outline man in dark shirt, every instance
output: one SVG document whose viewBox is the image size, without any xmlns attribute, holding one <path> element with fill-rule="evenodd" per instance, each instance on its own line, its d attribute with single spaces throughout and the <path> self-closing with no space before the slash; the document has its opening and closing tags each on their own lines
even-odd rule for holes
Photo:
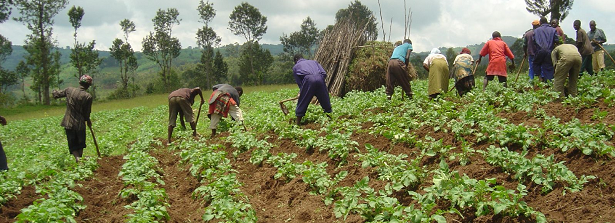
<svg viewBox="0 0 615 223">
<path fill-rule="evenodd" d="M 201 105 L 204 101 L 200 87 L 189 89 L 191 88 L 181 88 L 172 92 L 168 97 L 169 103 L 169 113 L 168 136 L 168 143 L 171 143 L 171 138 L 173 130 L 176 125 L 177 114 L 179 113 L 182 126 L 185 129 L 184 117 L 186 122 L 190 123 L 191 128 L 193 131 L 193 136 L 196 136 L 196 123 L 193 119 L 193 112 L 191 107 L 194 103 L 194 99 L 198 94 L 201 98 Z"/>
<path fill-rule="evenodd" d="M 83 150 L 86 146 L 86 123 L 89 128 L 92 124 L 90 118 L 93 97 L 86 91 L 92 84 L 92 78 L 88 75 L 84 75 L 80 77 L 79 83 L 80 87 L 78 88 L 69 87 L 60 91 L 55 90 L 51 93 L 55 99 L 66 97 L 67 108 L 61 124 L 65 129 L 70 153 L 75 157 L 76 162 L 78 163 L 83 154 Z"/>
<path fill-rule="evenodd" d="M 582 64 L 580 70 L 579 76 L 582 76 L 583 72 L 586 71 L 591 75 L 594 74 L 592 66 L 592 55 L 594 51 L 589 38 L 585 30 L 581 29 L 581 21 L 576 19 L 573 23 L 573 26 L 576 31 L 576 46 L 582 58 Z"/>
<path fill-rule="evenodd" d="M 528 60 L 529 67 L 529 71 L 528 73 L 530 80 L 530 82 L 533 82 L 535 76 L 539 76 L 540 78 L 540 74 L 536 75 L 533 66 L 533 61 L 536 53 L 536 49 L 534 43 L 534 30 L 540 26 L 540 24 L 539 20 L 535 20 L 531 23 L 533 27 L 531 30 L 529 30 L 524 34 L 523 39 L 524 58 Z"/>
<path fill-rule="evenodd" d="M 295 64 L 293 68 L 293 75 L 299 88 L 299 97 L 297 106 L 295 111 L 297 119 L 295 124 L 300 125 L 301 121 L 307 110 L 309 104 L 315 95 L 324 111 L 329 117 L 332 110 L 328 89 L 325 82 L 326 77 L 326 73 L 322 66 L 317 62 L 313 60 L 305 60 L 301 54 L 296 54 L 294 57 Z"/>
<path fill-rule="evenodd" d="M 2 146 L 2 144 L 0 141 L 0 171 L 4 171 L 8 170 L 8 168 L 6 156 Z M 0 124 L 2 125 L 6 125 L 7 123 L 6 119 L 4 117 L 0 116 Z"/>
<path fill-rule="evenodd" d="M 239 122 L 243 125 L 243 114 L 241 109 L 239 108 L 240 104 L 240 98 L 243 94 L 243 89 L 240 87 L 234 87 L 230 85 L 226 84 L 220 84 L 213 86 L 212 91 L 209 101 L 209 105 L 208 116 L 210 119 L 210 124 L 209 129 L 211 129 L 211 137 L 213 138 L 216 134 L 216 130 L 219 123 L 222 117 L 226 117 L 230 114 L 232 118 Z M 245 131 L 245 125 L 244 128 Z"/>
</svg>

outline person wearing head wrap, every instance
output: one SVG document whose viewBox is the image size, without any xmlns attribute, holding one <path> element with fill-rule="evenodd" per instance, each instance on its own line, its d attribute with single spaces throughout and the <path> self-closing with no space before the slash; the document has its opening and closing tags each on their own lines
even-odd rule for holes
<svg viewBox="0 0 615 223">
<path fill-rule="evenodd" d="M 219 123 L 222 117 L 228 117 L 230 114 L 232 118 L 237 121 L 242 125 L 244 125 L 244 130 L 246 129 L 244 124 L 243 113 L 239 106 L 240 106 L 240 98 L 243 94 L 243 90 L 242 87 L 234 87 L 228 84 L 217 84 L 212 87 L 212 93 L 209 100 L 209 107 L 208 116 L 210 119 L 210 124 L 209 129 L 211 129 L 211 137 L 213 138 L 216 134 L 216 130 Z"/>
<path fill-rule="evenodd" d="M 455 87 L 459 96 L 463 96 L 467 92 L 471 91 L 474 86 L 474 76 L 472 70 L 474 63 L 473 57 L 471 55 L 471 51 L 467 48 L 463 48 L 459 55 L 455 59 L 453 63 L 453 69 L 451 73 L 455 79 Z"/>
<path fill-rule="evenodd" d="M 389 101 L 394 93 L 395 86 L 401 86 L 403 91 L 405 92 L 409 99 L 412 99 L 413 91 L 412 93 L 410 82 L 410 78 L 408 72 L 408 66 L 413 66 L 409 62 L 409 56 L 413 49 L 411 40 L 405 39 L 402 44 L 395 47 L 391 56 L 389 59 L 387 68 L 386 77 L 386 87 L 385 92 Z"/>
<path fill-rule="evenodd" d="M 534 78 L 536 75 L 533 68 L 533 62 L 536 52 L 536 48 L 534 44 L 533 45 L 534 39 L 534 30 L 540 26 L 540 24 L 539 20 L 535 20 L 531 23 L 533 27 L 533 28 L 529 30 L 524 34 L 523 38 L 523 42 L 524 58 L 527 59 L 529 67 L 528 75 L 530 79 L 530 82 L 533 82 Z"/>
<path fill-rule="evenodd" d="M 72 154 L 78 163 L 83 154 L 83 149 L 86 148 L 86 123 L 90 128 L 92 124 L 90 118 L 91 109 L 93 98 L 86 90 L 92 85 L 92 78 L 88 75 L 84 75 L 80 77 L 79 82 L 80 87 L 78 88 L 69 87 L 61 91 L 55 90 L 51 93 L 55 99 L 66 97 L 66 104 L 67 108 L 63 119 L 60 125 L 65 128 L 70 154 Z"/>
<path fill-rule="evenodd" d="M 436 48 L 433 48 L 430 53 L 425 59 L 423 63 L 423 67 L 429 72 L 428 81 L 428 94 L 430 98 L 435 98 L 442 93 L 446 93 L 448 91 L 449 77 L 449 68 L 448 63 L 445 56 L 441 54 L 440 50 Z"/>
<path fill-rule="evenodd" d="M 483 82 L 483 90 L 485 89 L 489 81 L 493 80 L 496 75 L 499 82 L 504 84 L 504 87 L 506 87 L 507 76 L 506 59 L 507 56 L 512 62 L 511 68 L 514 68 L 515 64 L 513 54 L 505 42 L 501 39 L 501 35 L 498 31 L 492 32 L 492 39 L 488 41 L 481 50 L 479 54 L 479 58 L 477 62 L 479 65 L 483 56 L 489 55 L 489 63 L 486 70 L 486 76 Z"/>
</svg>

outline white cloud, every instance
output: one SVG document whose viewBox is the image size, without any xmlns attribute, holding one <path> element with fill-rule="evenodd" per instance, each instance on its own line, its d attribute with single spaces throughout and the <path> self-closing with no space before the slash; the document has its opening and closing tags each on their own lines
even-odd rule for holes
<svg viewBox="0 0 615 223">
<path fill-rule="evenodd" d="M 417 52 L 427 51 L 434 47 L 464 46 L 483 42 L 489 39 L 493 31 L 498 30 L 502 35 L 519 37 L 531 27 L 530 22 L 538 17 L 526 12 L 524 1 L 502 0 L 436 0 L 428 1 L 406 0 L 407 7 L 411 8 L 413 13 L 410 35 Z M 82 6 L 86 12 L 78 33 L 79 41 L 88 42 L 95 39 L 99 50 L 107 50 L 115 38 L 123 38 L 119 24 L 121 20 L 127 18 L 135 22 L 137 31 L 130 35 L 129 41 L 136 50 L 140 50 L 143 38 L 153 29 L 152 20 L 158 9 L 177 8 L 180 13 L 181 24 L 175 27 L 173 33 L 182 43 L 183 47 L 196 46 L 195 39 L 196 30 L 203 25 L 198 22 L 197 0 L 108 0 L 104 1 L 74 0 L 67 7 L 55 17 L 54 35 L 58 40 L 60 47 L 73 45 L 72 28 L 68 21 L 67 11 L 73 5 Z M 259 9 L 262 15 L 266 16 L 268 29 L 260 42 L 278 45 L 280 36 L 284 33 L 288 34 L 299 30 L 301 22 L 309 15 L 321 30 L 335 21 L 335 13 L 340 9 L 345 8 L 354 0 L 341 1 L 337 0 L 210 0 L 217 14 L 210 25 L 222 39 L 222 44 L 245 43 L 244 37 L 233 35 L 228 29 L 229 15 L 235 7 L 245 1 Z M 583 28 L 588 29 L 587 22 L 593 19 L 598 23 L 598 27 L 604 30 L 608 38 L 615 38 L 615 27 L 607 25 L 615 23 L 615 17 L 609 15 L 615 12 L 615 1 L 593 0 L 576 1 L 569 15 L 561 25 L 567 35 L 573 37 L 572 21 L 579 18 L 583 23 Z M 360 1 L 373 11 L 379 24 L 381 20 L 380 11 L 388 39 L 392 41 L 401 40 L 404 36 L 404 0 L 380 0 L 381 11 L 376 0 L 365 0 Z M 23 25 L 14 21 L 8 21 L 0 25 L 0 32 L 15 44 L 20 46 L 30 31 Z M 382 41 L 382 30 L 380 30 L 378 39 Z M 13 16 L 17 16 L 19 11 L 13 10 Z"/>
</svg>

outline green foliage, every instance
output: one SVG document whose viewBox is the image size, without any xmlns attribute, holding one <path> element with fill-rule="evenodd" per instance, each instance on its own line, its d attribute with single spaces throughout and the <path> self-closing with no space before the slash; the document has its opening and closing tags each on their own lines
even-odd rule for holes
<svg viewBox="0 0 615 223">
<path fill-rule="evenodd" d="M 38 0 L 34 2 L 26 0 L 16 0 L 15 3 L 20 13 L 20 17 L 14 17 L 15 20 L 24 24 L 32 31 L 31 35 L 28 35 L 25 48 L 29 55 L 25 57 L 28 64 L 32 66 L 32 71 L 34 84 L 30 87 L 41 95 L 43 104 L 48 105 L 50 104 L 49 88 L 58 84 L 58 77 L 60 65 L 59 62 L 60 55 L 58 51 L 53 52 L 55 45 L 52 37 L 53 31 L 52 27 L 54 22 L 53 18 L 66 6 L 69 0 L 56 0 L 46 1 Z"/>
<path fill-rule="evenodd" d="M 285 59 L 292 60 L 293 55 L 298 53 L 305 54 L 305 58 L 312 58 L 312 49 L 314 45 L 318 42 L 320 32 L 316 26 L 315 22 L 308 16 L 307 18 L 303 20 L 300 31 L 290 33 L 290 35 L 283 34 L 280 38 L 281 44 L 283 45 L 284 55 Z"/>
<path fill-rule="evenodd" d="M 366 27 L 365 31 L 368 41 L 372 41 L 376 40 L 378 36 L 378 32 L 377 23 L 372 11 L 366 6 L 362 4 L 359 0 L 350 3 L 347 9 L 340 9 L 336 14 L 336 23 L 343 20 L 348 19 L 358 28 L 362 30 Z"/>
<path fill-rule="evenodd" d="M 345 89 L 348 91 L 356 90 L 361 91 L 372 91 L 386 85 L 386 80 L 385 76 L 388 68 L 388 61 L 394 49 L 393 45 L 387 42 L 381 42 L 375 41 L 366 43 L 365 47 L 359 48 L 356 52 L 351 64 L 350 65 L 348 75 L 346 79 L 346 85 Z"/>
<path fill-rule="evenodd" d="M 267 17 L 262 15 L 258 9 L 246 2 L 242 2 L 240 5 L 236 6 L 229 17 L 229 30 L 235 35 L 242 35 L 246 40 L 246 42 L 258 42 L 267 31 L 266 21 L 267 23 Z"/>
<path fill-rule="evenodd" d="M 134 22 L 127 19 L 123 19 L 120 23 L 121 28 L 124 34 L 124 40 L 117 38 L 113 41 L 112 46 L 109 48 L 110 52 L 110 56 L 116 60 L 119 64 L 120 72 L 121 88 L 119 88 L 109 97 L 114 98 L 123 98 L 134 97 L 136 93 L 135 93 L 138 87 L 133 84 L 129 92 L 129 81 L 132 77 L 134 83 L 134 78 L 135 72 L 138 67 L 137 58 L 135 57 L 135 53 L 132 47 L 128 41 L 128 35 L 136 30 Z"/>
<path fill-rule="evenodd" d="M 142 51 L 148 59 L 156 63 L 160 67 L 161 71 L 159 72 L 164 89 L 169 92 L 173 89 L 171 84 L 178 83 L 172 79 L 172 61 L 180 55 L 181 45 L 178 38 L 171 36 L 173 25 L 178 24 L 182 20 L 178 19 L 179 13 L 177 9 L 173 8 L 170 8 L 166 10 L 159 9 L 156 15 L 152 20 L 154 23 L 154 32 L 150 32 L 142 41 Z"/>
<path fill-rule="evenodd" d="M 242 47 L 242 51 L 239 63 L 239 72 L 243 82 L 239 84 L 248 85 L 259 85 L 264 84 L 264 78 L 270 67 L 273 62 L 273 58 L 269 50 L 263 49 L 258 42 L 246 42 Z"/>
</svg>

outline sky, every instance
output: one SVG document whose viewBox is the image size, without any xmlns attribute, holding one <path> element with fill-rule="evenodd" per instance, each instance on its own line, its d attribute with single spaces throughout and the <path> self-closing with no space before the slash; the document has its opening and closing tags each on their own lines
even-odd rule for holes
<svg viewBox="0 0 615 223">
<path fill-rule="evenodd" d="M 492 31 L 498 31 L 504 36 L 521 37 L 531 26 L 531 22 L 538 17 L 526 11 L 525 0 L 405 0 L 405 6 L 412 11 L 412 20 L 409 37 L 413 41 L 414 52 L 424 52 L 436 47 L 461 47 L 484 42 L 490 39 Z M 66 12 L 74 5 L 82 7 L 85 12 L 81 27 L 78 31 L 78 41 L 86 43 L 96 39 L 96 49 L 107 51 L 115 38 L 124 39 L 118 22 L 124 19 L 129 19 L 135 23 L 137 31 L 130 34 L 129 41 L 135 50 L 140 51 L 143 38 L 154 29 L 152 20 L 159 9 L 177 8 L 181 22 L 173 28 L 173 35 L 179 39 L 183 48 L 196 46 L 196 31 L 204 25 L 199 22 L 197 10 L 199 0 L 70 0 L 66 8 L 55 16 L 54 37 L 60 47 L 73 46 L 73 30 Z M 267 31 L 259 42 L 263 44 L 280 44 L 280 36 L 298 31 L 303 20 L 309 16 L 316 24 L 319 29 L 334 24 L 336 11 L 348 7 L 352 0 L 210 0 L 217 14 L 209 25 L 221 37 L 222 45 L 237 43 L 242 44 L 247 41 L 241 36 L 233 35 L 228 28 L 229 16 L 235 7 L 245 1 L 259 9 L 261 14 L 267 17 Z M 568 16 L 560 24 L 566 35 L 574 39 L 575 31 L 572 26 L 574 20 L 579 19 L 582 23 L 581 27 L 589 32 L 589 20 L 595 20 L 598 28 L 603 29 L 607 37 L 615 40 L 615 26 L 607 24 L 615 24 L 615 5 L 615 1 L 599 0 L 576 0 Z M 383 40 L 382 25 L 388 40 L 393 42 L 404 39 L 404 0 L 364 0 L 360 2 L 374 12 L 378 22 L 379 33 L 378 40 Z M 26 37 L 30 32 L 25 25 L 12 19 L 0 24 L 0 33 L 16 45 L 23 45 Z M 19 17 L 19 11 L 14 8 L 11 17 Z"/>
</svg>

